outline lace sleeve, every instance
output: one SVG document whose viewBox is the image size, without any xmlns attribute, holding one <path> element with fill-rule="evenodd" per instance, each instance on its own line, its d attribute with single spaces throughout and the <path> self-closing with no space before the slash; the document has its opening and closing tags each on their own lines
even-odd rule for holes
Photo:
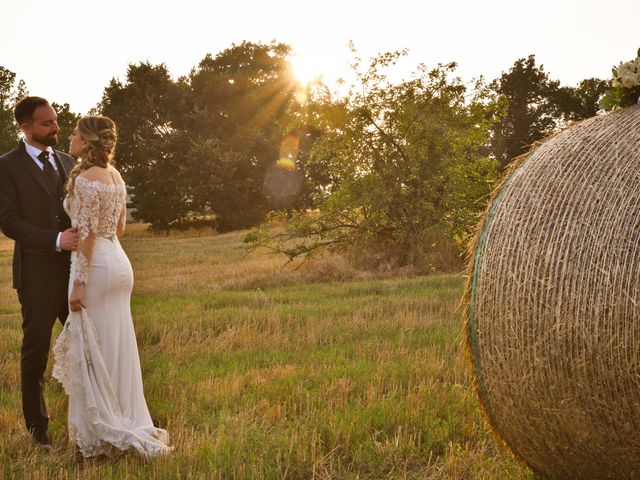
<svg viewBox="0 0 640 480">
<path fill-rule="evenodd" d="M 75 201 L 78 202 L 77 218 L 78 236 L 78 242 L 74 282 L 86 284 L 88 278 L 98 225 L 99 219 L 99 197 L 97 188 L 91 183 L 86 181 L 81 177 L 77 177 L 74 188 Z"/>
</svg>

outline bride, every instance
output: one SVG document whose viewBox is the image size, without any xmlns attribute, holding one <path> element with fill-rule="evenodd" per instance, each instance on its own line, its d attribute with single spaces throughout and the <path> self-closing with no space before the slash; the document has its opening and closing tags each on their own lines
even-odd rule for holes
<svg viewBox="0 0 640 480">
<path fill-rule="evenodd" d="M 102 454 L 110 455 L 132 449 L 146 458 L 169 452 L 167 431 L 154 427 L 145 401 L 137 344 L 130 309 L 130 298 L 133 282 L 132 267 L 118 240 L 125 228 L 126 208 L 126 191 L 124 182 L 113 164 L 116 136 L 115 124 L 110 118 L 101 116 L 88 116 L 80 119 L 70 139 L 69 153 L 80 160 L 69 176 L 65 207 L 79 235 L 78 247 L 72 256 L 69 296 L 70 314 L 54 347 L 55 363 L 52 375 L 60 381 L 69 397 L 68 427 L 70 440 L 76 443 L 81 453 L 86 457 Z"/>
</svg>

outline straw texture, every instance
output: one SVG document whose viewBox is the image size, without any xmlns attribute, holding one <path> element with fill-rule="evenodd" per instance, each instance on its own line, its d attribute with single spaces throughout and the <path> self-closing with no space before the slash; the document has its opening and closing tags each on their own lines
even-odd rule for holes
<svg viewBox="0 0 640 480">
<path fill-rule="evenodd" d="M 542 475 L 555 479 L 640 479 L 640 107 L 631 107 L 581 122 L 549 139 L 516 165 L 496 192 L 480 227 L 472 249 L 466 303 L 468 344 L 479 395 L 492 426 L 517 456 Z"/>
</svg>

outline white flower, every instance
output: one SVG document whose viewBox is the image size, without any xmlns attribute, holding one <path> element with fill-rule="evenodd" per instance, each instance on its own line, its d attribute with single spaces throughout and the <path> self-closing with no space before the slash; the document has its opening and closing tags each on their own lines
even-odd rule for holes
<svg viewBox="0 0 640 480">
<path fill-rule="evenodd" d="M 617 88 L 621 87 L 622 86 L 621 82 L 617 79 L 614 79 L 612 82 L 612 87 Z"/>
<path fill-rule="evenodd" d="M 636 73 L 636 67 L 635 62 L 634 62 L 628 61 L 630 62 L 625 62 L 623 63 L 621 62 L 617 69 L 617 77 L 623 77 L 628 73 Z"/>
<path fill-rule="evenodd" d="M 637 75 L 633 72 L 626 72 L 622 77 L 621 82 L 623 86 L 627 88 L 631 88 L 637 85 L 638 85 L 638 79 Z"/>
</svg>

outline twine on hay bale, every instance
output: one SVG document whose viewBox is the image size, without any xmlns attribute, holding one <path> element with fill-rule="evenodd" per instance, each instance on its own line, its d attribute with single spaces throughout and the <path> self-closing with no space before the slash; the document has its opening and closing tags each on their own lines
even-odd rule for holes
<svg viewBox="0 0 640 480">
<path fill-rule="evenodd" d="M 466 297 L 467 341 L 479 396 L 493 429 L 519 458 L 540 474 L 556 479 L 640 478 L 640 105 L 583 121 L 549 139 L 519 160 L 496 191 L 472 244 Z"/>
</svg>

